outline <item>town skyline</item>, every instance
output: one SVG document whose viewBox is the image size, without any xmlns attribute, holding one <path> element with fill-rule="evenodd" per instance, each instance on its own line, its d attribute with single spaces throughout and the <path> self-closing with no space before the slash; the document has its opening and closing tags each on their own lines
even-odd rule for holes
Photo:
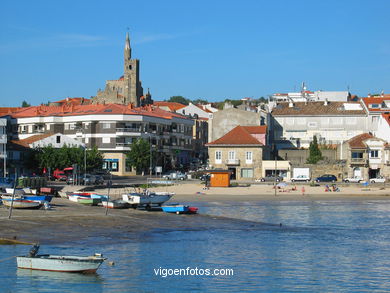
<svg viewBox="0 0 390 293">
<path fill-rule="evenodd" d="M 385 33 L 390 21 L 384 16 L 390 5 L 385 1 L 353 1 L 318 3 L 309 3 L 304 1 L 273 3 L 247 1 L 240 6 L 233 2 L 200 2 L 183 4 L 173 1 L 165 5 L 151 1 L 146 4 L 119 2 L 115 7 L 72 2 L 66 4 L 41 1 L 32 3 L 22 1 L 17 3 L 5 2 L 5 9 L 10 12 L 1 19 L 2 33 L 0 39 L 1 65 L 1 106 L 20 106 L 23 100 L 35 105 L 69 97 L 82 97 L 89 98 L 105 87 L 105 80 L 118 79 L 123 73 L 123 50 L 125 33 L 129 27 L 133 57 L 140 60 L 140 78 L 145 89 L 149 88 L 154 100 L 165 100 L 172 96 L 181 95 L 192 100 L 205 99 L 211 102 L 248 97 L 257 98 L 279 92 L 299 91 L 302 82 L 306 83 L 309 90 L 346 91 L 362 96 L 389 91 L 390 42 Z M 94 20 L 93 16 L 104 12 L 108 15 L 101 22 Z M 137 11 L 131 18 L 125 17 L 130 8 Z M 116 9 L 121 3 L 124 9 Z M 373 14 L 376 21 L 369 20 Z M 116 15 L 115 19 L 108 16 Z"/>
</svg>

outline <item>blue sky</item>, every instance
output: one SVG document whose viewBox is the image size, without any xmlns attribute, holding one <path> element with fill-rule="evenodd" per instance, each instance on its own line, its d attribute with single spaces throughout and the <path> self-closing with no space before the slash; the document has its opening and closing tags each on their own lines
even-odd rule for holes
<svg viewBox="0 0 390 293">
<path fill-rule="evenodd" d="M 48 1 L 2 0 L 0 15 L 0 106 L 18 106 L 25 100 L 33 104 L 56 100 L 66 97 L 89 97 L 95 95 L 98 88 L 104 88 L 105 80 L 119 78 L 123 72 L 123 50 L 127 26 L 130 30 L 133 57 L 141 60 L 141 78 L 144 88 L 150 88 L 154 100 L 162 100 L 174 95 L 182 95 L 191 99 L 203 98 L 211 101 L 266 96 L 276 92 L 298 91 L 303 80 L 311 90 L 345 90 L 349 87 L 351 92 L 362 96 L 383 91 L 390 93 L 390 20 L 390 1 L 335 1 L 331 0 L 323 1 L 284 0 L 274 1 L 200 1 L 132 1 L 128 0 L 102 1 Z"/>
</svg>

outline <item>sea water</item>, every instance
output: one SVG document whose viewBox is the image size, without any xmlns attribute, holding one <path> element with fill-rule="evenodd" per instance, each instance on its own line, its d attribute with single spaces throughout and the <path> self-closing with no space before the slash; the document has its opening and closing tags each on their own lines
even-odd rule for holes
<svg viewBox="0 0 390 293">
<path fill-rule="evenodd" d="M 86 242 L 75 242 L 41 247 L 41 253 L 72 255 L 89 255 L 100 251 L 108 259 L 101 267 L 96 275 L 44 272 L 16 269 L 16 259 L 5 259 L 10 256 L 27 254 L 28 246 L 0 246 L 0 292 L 179 292 L 183 291 L 216 292 L 226 291 L 237 292 L 245 291 L 268 292 L 382 292 L 390 290 L 390 200 L 359 200 L 349 201 L 333 200 L 329 201 L 278 201 L 197 203 L 200 213 L 226 218 L 227 223 L 208 228 L 182 230 L 168 229 L 136 233 L 128 240 L 104 239 L 90 239 Z M 230 269 L 229 275 L 195 275 L 195 268 L 199 272 Z M 180 270 L 181 274 L 174 275 L 174 269 Z M 184 215 L 171 215 L 179 218 Z"/>
</svg>

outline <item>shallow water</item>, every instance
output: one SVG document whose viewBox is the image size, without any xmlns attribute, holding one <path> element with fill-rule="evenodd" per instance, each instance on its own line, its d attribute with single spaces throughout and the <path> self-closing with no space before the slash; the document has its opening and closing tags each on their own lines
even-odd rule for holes
<svg viewBox="0 0 390 293">
<path fill-rule="evenodd" d="M 128 292 L 201 291 L 217 292 L 222 291 L 260 291 L 265 292 L 298 291 L 323 292 L 358 291 L 381 292 L 390 290 L 390 201 L 280 201 L 197 203 L 201 213 L 238 219 L 206 229 L 176 230 L 166 229 L 134 234 L 129 240 L 118 242 L 113 239 L 89 239 L 87 243 L 82 242 L 66 243 L 61 245 L 40 247 L 42 253 L 85 255 L 101 252 L 109 259 L 98 271 L 97 275 L 89 275 L 43 272 L 16 269 L 16 259 L 1 261 L 8 256 L 26 254 L 29 248 L 25 246 L 0 246 L 0 274 L 1 292 Z M 197 269 L 234 269 L 234 276 L 156 276 L 155 269 L 182 269 L 183 274 L 188 267 L 189 274 Z M 115 265 L 109 266 L 108 261 L 113 261 Z"/>
</svg>

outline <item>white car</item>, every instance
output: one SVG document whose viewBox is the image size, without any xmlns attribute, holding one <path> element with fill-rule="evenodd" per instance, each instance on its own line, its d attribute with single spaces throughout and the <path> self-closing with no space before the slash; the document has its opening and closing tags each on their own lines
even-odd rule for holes
<svg viewBox="0 0 390 293">
<path fill-rule="evenodd" d="M 386 180 L 387 179 L 382 176 L 378 176 L 377 178 L 370 178 L 370 183 L 384 183 Z"/>
<path fill-rule="evenodd" d="M 356 177 L 356 176 L 354 177 L 348 177 L 343 179 L 344 182 L 347 183 L 359 183 L 364 180 L 360 177 Z"/>
<path fill-rule="evenodd" d="M 306 175 L 299 175 L 295 177 L 293 177 L 291 178 L 291 182 L 297 182 L 299 181 L 304 182 L 308 182 L 310 181 L 310 177 L 309 177 Z"/>
</svg>

